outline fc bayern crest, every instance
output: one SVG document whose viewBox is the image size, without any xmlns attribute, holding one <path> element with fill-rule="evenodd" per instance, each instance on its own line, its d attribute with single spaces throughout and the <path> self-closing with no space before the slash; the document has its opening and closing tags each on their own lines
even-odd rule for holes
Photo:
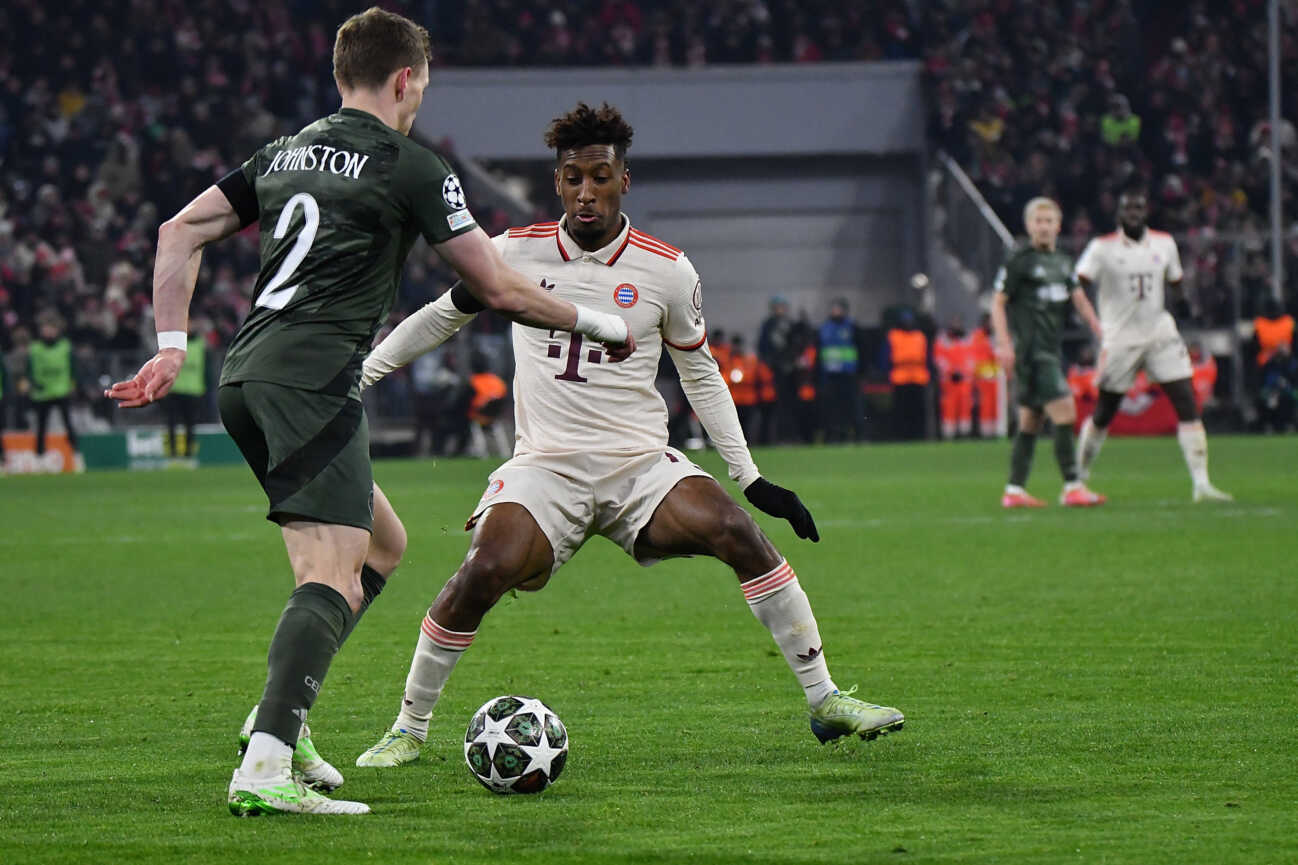
<svg viewBox="0 0 1298 865">
<path fill-rule="evenodd" d="M 462 188 L 456 175 L 452 173 L 446 176 L 442 185 L 442 193 L 446 205 L 454 210 L 460 210 L 465 208 L 466 204 Z"/>
<path fill-rule="evenodd" d="M 615 289 L 613 295 L 614 302 L 621 308 L 629 308 L 635 305 L 638 300 L 638 290 L 633 284 L 627 283 L 621 283 Z"/>
<path fill-rule="evenodd" d="M 483 497 L 485 498 L 493 496 L 497 494 L 502 490 L 504 485 L 503 480 L 500 479 L 496 479 L 491 481 L 486 490 Z"/>
</svg>

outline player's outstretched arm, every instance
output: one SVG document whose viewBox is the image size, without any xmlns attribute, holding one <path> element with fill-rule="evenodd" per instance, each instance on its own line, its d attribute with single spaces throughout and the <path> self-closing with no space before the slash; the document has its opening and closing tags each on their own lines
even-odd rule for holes
<svg viewBox="0 0 1298 865">
<path fill-rule="evenodd" d="M 159 337 L 159 351 L 131 379 L 115 383 L 105 391 L 105 396 L 117 400 L 121 407 L 136 407 L 146 405 L 164 396 L 170 391 L 185 357 L 189 307 L 198 273 L 203 247 L 238 231 L 244 224 L 223 191 L 214 184 L 160 226 L 155 260 L 153 300 L 155 323 Z"/>
<path fill-rule="evenodd" d="M 452 288 L 405 319 L 374 349 L 364 362 L 361 381 L 362 388 L 372 385 L 386 375 L 445 342 L 465 324 L 472 320 L 483 308 L 458 281 Z"/>
<path fill-rule="evenodd" d="M 625 321 L 621 317 L 585 308 L 549 294 L 508 265 L 482 229 L 474 229 L 437 245 L 435 249 L 459 274 L 466 289 L 484 305 L 519 323 L 533 327 L 579 332 L 603 344 L 610 350 L 612 360 L 622 360 L 634 351 L 634 340 Z"/>
<path fill-rule="evenodd" d="M 705 342 L 695 349 L 679 349 L 668 344 L 667 349 L 679 373 L 682 389 L 716 449 L 728 465 L 730 477 L 740 486 L 749 502 L 769 515 L 788 520 L 799 537 L 819 541 L 819 535 L 811 515 L 793 492 L 773 484 L 761 477 L 748 448 L 730 392 Z"/>
</svg>

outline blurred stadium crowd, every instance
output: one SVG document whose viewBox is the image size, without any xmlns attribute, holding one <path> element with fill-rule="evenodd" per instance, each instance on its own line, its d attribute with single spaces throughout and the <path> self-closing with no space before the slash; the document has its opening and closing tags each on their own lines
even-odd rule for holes
<svg viewBox="0 0 1298 865">
<path fill-rule="evenodd" d="M 681 65 L 921 58 L 928 85 L 931 142 L 963 165 L 1011 230 L 1018 230 L 1020 206 L 1032 195 L 1052 194 L 1064 207 L 1066 244 L 1076 252 L 1087 237 L 1112 226 L 1116 188 L 1134 172 L 1150 179 L 1157 226 L 1182 233 L 1184 265 L 1210 288 L 1182 301 L 1177 314 L 1203 325 L 1233 324 L 1236 291 L 1246 318 L 1259 312 L 1270 285 L 1264 238 L 1272 132 L 1266 117 L 1265 0 L 1196 0 L 1178 5 L 1140 0 L 723 0 L 705 5 L 678 0 L 468 0 L 464 4 L 401 2 L 387 4 L 431 25 L 437 65 Z M 5 356 L 1 420 L 25 421 L 14 399 L 38 319 L 59 320 L 79 358 L 129 358 L 117 366 L 99 359 L 81 364 L 78 391 L 91 401 L 104 371 L 120 375 L 154 347 L 150 311 L 152 250 L 158 223 L 264 143 L 337 107 L 330 61 L 333 29 L 357 4 L 220 0 L 121 0 L 117 2 L 9 0 L 0 9 L 0 351 Z M 257 266 L 257 238 L 251 230 L 206 252 L 192 318 L 210 347 L 220 350 L 244 316 Z M 450 280 L 436 255 L 421 245 L 408 263 L 396 318 L 444 291 Z M 1298 13 L 1284 35 L 1286 116 L 1298 116 Z M 1282 128 L 1286 213 L 1298 199 L 1298 141 L 1289 122 Z M 1286 302 L 1298 297 L 1298 229 L 1289 232 Z M 475 198 L 475 213 L 488 232 L 503 230 L 511 216 Z M 503 324 L 486 315 L 475 326 L 492 347 L 503 343 Z"/>
<path fill-rule="evenodd" d="M 1189 284 L 1210 287 L 1177 311 L 1181 318 L 1207 325 L 1227 323 L 1234 317 L 1230 286 L 1240 286 L 1244 317 L 1255 316 L 1270 289 L 1266 247 L 1272 131 L 1268 122 L 1266 0 L 1193 0 L 1183 3 L 1100 0 L 1093 2 L 946 1 L 927 4 L 921 28 L 930 94 L 930 139 L 962 164 L 1010 230 L 1018 231 L 1022 205 L 1033 195 L 1047 193 L 1061 202 L 1068 245 L 1077 254 L 1089 236 L 1112 229 L 1118 188 L 1133 174 L 1148 179 L 1156 225 L 1189 238 L 1181 250 Z M 1291 14 L 1284 40 L 1282 70 L 1286 117 L 1298 116 L 1298 34 Z M 1288 119 L 1281 128 L 1285 212 L 1298 200 L 1298 137 Z M 1289 231 L 1286 292 L 1291 302 L 1298 291 L 1298 231 Z"/>
</svg>

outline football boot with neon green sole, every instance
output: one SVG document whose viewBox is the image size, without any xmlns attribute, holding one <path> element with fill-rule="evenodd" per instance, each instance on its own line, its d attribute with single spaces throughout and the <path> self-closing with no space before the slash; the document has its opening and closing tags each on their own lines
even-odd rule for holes
<svg viewBox="0 0 1298 865">
<path fill-rule="evenodd" d="M 810 713 L 810 726 L 813 733 L 822 744 L 846 735 L 854 734 L 863 739 L 872 740 L 879 736 L 903 729 L 904 715 L 896 708 L 874 705 L 851 697 L 856 690 L 856 686 L 845 692 L 835 691 Z"/>
<path fill-rule="evenodd" d="M 411 733 L 403 729 L 395 728 L 386 732 L 377 743 L 358 757 L 355 764 L 359 767 L 394 767 L 413 762 L 419 759 L 422 742 Z"/>
<path fill-rule="evenodd" d="M 231 814 L 243 817 L 292 813 L 330 815 L 358 815 L 370 813 L 370 808 L 363 803 L 329 798 L 305 785 L 298 776 L 286 769 L 272 778 L 248 778 L 236 769 L 232 777 L 228 793 L 228 807 Z"/>
<path fill-rule="evenodd" d="M 307 788 L 323 793 L 327 793 L 337 789 L 344 783 L 344 778 L 338 770 L 322 758 L 312 741 L 309 727 L 303 723 L 293 752 L 292 771 Z M 255 704 L 240 730 L 238 752 L 241 757 L 249 744 L 258 708 Z"/>
</svg>

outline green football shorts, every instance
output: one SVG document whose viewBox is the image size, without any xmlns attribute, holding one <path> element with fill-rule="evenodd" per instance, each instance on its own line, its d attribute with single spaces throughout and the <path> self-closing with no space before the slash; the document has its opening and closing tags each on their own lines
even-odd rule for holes
<svg viewBox="0 0 1298 865">
<path fill-rule="evenodd" d="M 261 381 L 248 381 L 220 386 L 218 398 L 221 419 L 269 498 L 268 519 L 279 524 L 300 520 L 373 529 L 373 482 L 368 440 L 368 424 L 360 401 Z"/>
<path fill-rule="evenodd" d="M 1071 390 L 1063 373 L 1059 357 L 1038 356 L 1033 358 L 1018 361 L 1015 365 L 1015 376 L 1017 384 L 1017 401 L 1020 406 L 1033 409 L 1038 409 L 1059 398 L 1071 395 Z"/>
</svg>

